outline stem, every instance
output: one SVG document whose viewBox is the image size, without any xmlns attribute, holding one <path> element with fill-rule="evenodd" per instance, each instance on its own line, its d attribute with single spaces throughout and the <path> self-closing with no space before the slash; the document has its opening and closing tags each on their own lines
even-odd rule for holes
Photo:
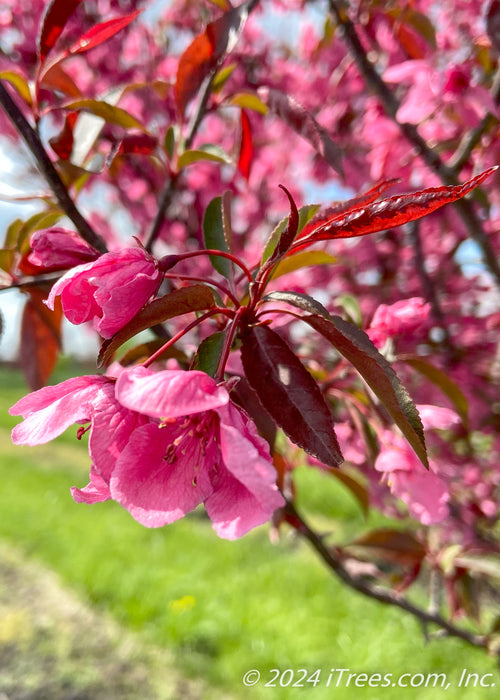
<svg viewBox="0 0 500 700">
<path fill-rule="evenodd" d="M 201 282 L 211 285 L 217 288 L 233 301 L 236 307 L 240 306 L 239 300 L 237 298 L 226 286 L 222 284 L 212 280 L 208 280 L 202 277 L 186 275 L 171 273 L 164 273 L 164 278 L 174 279 L 178 279 L 186 281 L 190 281 Z"/>
<path fill-rule="evenodd" d="M 343 565 L 340 559 L 324 543 L 322 538 L 313 531 L 298 513 L 292 503 L 288 501 L 284 511 L 291 518 L 291 523 L 300 535 L 309 542 L 326 564 L 336 575 L 348 587 L 382 603 L 397 607 L 412 615 L 424 624 L 435 624 L 449 636 L 459 638 L 476 647 L 488 648 L 488 637 L 484 635 L 477 635 L 455 626 L 437 613 L 424 610 L 396 593 L 357 577 L 352 576 Z"/>
<path fill-rule="evenodd" d="M 232 343 L 242 314 L 247 311 L 246 307 L 240 307 L 235 314 L 230 327 L 225 337 L 221 356 L 217 370 L 214 379 L 219 382 L 223 381 L 225 368 L 231 349 Z"/>
<path fill-rule="evenodd" d="M 413 144 L 420 156 L 430 169 L 434 171 L 441 179 L 444 184 L 451 185 L 459 184 L 458 176 L 459 171 L 443 162 L 438 153 L 427 144 L 414 124 L 398 122 L 397 115 L 400 105 L 394 94 L 378 73 L 373 63 L 369 60 L 358 36 L 355 26 L 349 18 L 346 10 L 338 0 L 329 0 L 329 5 L 338 25 L 342 28 L 344 39 L 365 82 L 377 96 L 385 112 L 394 122 L 409 142 Z M 485 264 L 500 287 L 500 264 L 487 236 L 481 221 L 475 211 L 471 202 L 467 200 L 458 200 L 455 204 L 467 229 L 468 235 L 481 247 Z"/>
<path fill-rule="evenodd" d="M 8 116 L 24 140 L 35 159 L 39 169 L 47 181 L 53 192 L 60 207 L 71 220 L 82 238 L 101 253 L 107 253 L 107 247 L 103 238 L 94 231 L 78 210 L 47 153 L 37 133 L 26 119 L 19 108 L 11 97 L 2 80 L 0 80 L 0 102 Z"/>
<path fill-rule="evenodd" d="M 202 255 L 206 255 L 223 257 L 231 261 L 241 269 L 251 284 L 253 281 L 251 274 L 247 267 L 235 256 L 230 253 L 213 249 L 203 249 L 201 250 L 193 251 L 183 254 L 178 255 L 178 262 L 194 257 Z"/>
<path fill-rule="evenodd" d="M 170 339 L 143 363 L 143 366 L 148 367 L 156 360 L 167 350 L 186 334 L 198 325 L 215 314 L 221 313 L 230 314 L 229 310 L 217 307 L 208 311 L 204 314 L 189 324 Z"/>
</svg>

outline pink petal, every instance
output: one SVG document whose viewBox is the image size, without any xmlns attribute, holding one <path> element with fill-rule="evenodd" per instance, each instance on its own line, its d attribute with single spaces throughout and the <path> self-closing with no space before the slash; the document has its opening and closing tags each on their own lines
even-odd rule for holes
<svg viewBox="0 0 500 700">
<path fill-rule="evenodd" d="M 271 518 L 274 511 L 285 504 L 284 500 L 276 485 L 276 471 L 272 463 L 267 444 L 258 434 L 255 427 L 242 411 L 230 403 L 218 411 L 221 420 L 220 427 L 220 444 L 223 461 L 227 472 L 220 472 L 216 478 L 212 477 L 214 492 L 204 504 L 218 535 L 228 539 L 240 537 L 253 528 L 266 522 Z"/>
<path fill-rule="evenodd" d="M 168 448 L 179 434 L 177 427 L 160 428 L 155 425 L 149 424 L 135 430 L 129 442 L 117 461 L 110 482 L 111 496 L 128 510 L 135 519 L 146 527 L 159 527 L 173 522 L 181 518 L 201 503 L 211 493 L 212 488 L 207 476 L 205 464 L 193 460 L 193 451 L 197 445 L 194 440 L 184 455 L 180 452 L 172 462 L 165 459 Z"/>
<path fill-rule="evenodd" d="M 166 418 L 174 418 L 219 408 L 229 402 L 229 395 L 225 388 L 217 385 L 214 379 L 203 372 L 193 371 L 166 370 L 158 372 L 154 372 L 144 367 L 134 367 L 121 373 L 116 385 L 116 395 L 119 402 L 126 407 L 153 417 Z"/>
<path fill-rule="evenodd" d="M 425 405 L 419 404 L 417 406 L 423 425 L 426 430 L 435 429 L 448 429 L 460 423 L 460 419 L 456 412 L 448 408 L 431 405 Z"/>
<path fill-rule="evenodd" d="M 12 441 L 16 444 L 37 445 L 50 441 L 62 433 L 72 424 L 78 422 L 84 422 L 90 420 L 91 410 L 91 404 L 98 392 L 109 380 L 99 375 L 72 378 L 54 386 L 45 387 L 24 397 L 9 409 L 9 414 L 14 415 L 21 415 L 26 419 L 12 430 Z"/>
<path fill-rule="evenodd" d="M 449 513 L 447 504 L 449 500 L 449 493 L 443 481 L 437 476 L 421 467 L 419 471 L 409 472 L 397 472 L 390 475 L 389 483 L 392 493 L 403 501 L 408 507 L 411 516 L 425 525 L 430 525 L 438 523 L 445 519 Z"/>
<path fill-rule="evenodd" d="M 90 483 L 82 489 L 74 487 L 70 489 L 73 499 L 78 503 L 83 503 L 92 504 L 105 501 L 111 498 L 108 485 L 97 472 L 93 466 L 90 472 Z"/>
<path fill-rule="evenodd" d="M 114 383 L 109 382 L 93 405 L 92 416 L 92 425 L 89 441 L 89 452 L 96 470 L 108 483 L 118 458 L 128 442 L 135 429 L 149 422 L 148 417 L 124 408 L 115 400 Z"/>
</svg>

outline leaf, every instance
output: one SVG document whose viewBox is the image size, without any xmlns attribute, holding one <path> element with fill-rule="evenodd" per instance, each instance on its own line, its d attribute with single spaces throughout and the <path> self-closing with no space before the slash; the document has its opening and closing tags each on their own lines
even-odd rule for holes
<svg viewBox="0 0 500 700">
<path fill-rule="evenodd" d="M 312 377 L 282 338 L 266 325 L 250 327 L 243 335 L 241 356 L 246 377 L 265 408 L 293 442 L 304 449 L 325 464 L 336 467 L 344 460 L 334 430 L 330 409 L 318 386 Z"/>
<path fill-rule="evenodd" d="M 231 190 L 226 190 L 222 196 L 222 217 L 224 238 L 226 242 L 228 252 L 233 253 L 233 236 L 231 220 L 231 212 L 232 194 Z"/>
<path fill-rule="evenodd" d="M 363 321 L 362 314 L 358 301 L 355 296 L 348 294 L 342 294 L 335 298 L 335 304 L 343 308 L 348 317 L 348 320 L 352 321 L 356 326 L 360 327 Z"/>
<path fill-rule="evenodd" d="M 291 246 L 298 232 L 299 218 L 298 210 L 291 194 L 282 184 L 278 186 L 285 192 L 290 204 L 290 213 L 287 224 L 278 241 L 275 249 L 269 261 L 269 264 L 282 257 Z"/>
<path fill-rule="evenodd" d="M 396 196 L 358 208 L 350 209 L 346 212 L 341 214 L 335 214 L 333 218 L 308 231 L 308 241 L 315 241 L 354 237 L 384 230 L 419 219 L 449 203 L 459 200 L 479 185 L 488 177 L 497 170 L 498 166 L 494 166 L 461 185 L 430 188 L 410 194 Z"/>
<path fill-rule="evenodd" d="M 202 371 L 208 374 L 209 376 L 214 377 L 217 371 L 223 348 L 226 335 L 224 332 L 217 332 L 204 339 L 201 343 L 194 357 L 192 369 Z"/>
<path fill-rule="evenodd" d="M 240 149 L 238 161 L 238 170 L 248 182 L 249 179 L 251 166 L 253 158 L 253 145 L 250 121 L 243 108 L 241 111 L 241 136 Z"/>
<path fill-rule="evenodd" d="M 136 128 L 144 132 L 148 131 L 145 128 L 137 119 L 121 108 L 100 100 L 86 99 L 74 101 L 68 104 L 64 105 L 65 109 L 70 110 L 87 111 L 109 123 L 115 124 L 124 128 Z"/>
<path fill-rule="evenodd" d="M 233 162 L 231 158 L 224 149 L 216 145 L 210 144 L 204 144 L 198 148 L 199 149 L 186 151 L 179 156 L 177 163 L 177 168 L 179 171 L 188 166 L 201 160 L 206 160 L 226 164 L 230 164 Z"/>
<path fill-rule="evenodd" d="M 235 62 L 218 71 L 214 77 L 212 84 L 212 92 L 216 93 L 220 91 L 224 86 L 227 81 L 237 66 Z"/>
<path fill-rule="evenodd" d="M 365 333 L 352 324 L 337 316 L 332 316 L 328 319 L 318 315 L 302 316 L 302 319 L 322 335 L 352 364 L 375 394 L 408 441 L 425 467 L 429 467 L 422 424 L 417 409 L 392 368 Z"/>
<path fill-rule="evenodd" d="M 74 141 L 73 133 L 75 124 L 78 117 L 78 112 L 69 112 L 66 116 L 63 128 L 58 135 L 49 139 L 49 143 L 57 156 L 63 160 L 69 160 L 72 152 Z"/>
<path fill-rule="evenodd" d="M 125 155 L 151 155 L 155 153 L 158 142 L 156 137 L 148 133 L 144 133 L 140 134 L 130 134 L 125 136 L 120 142 L 115 154 L 115 157 Z"/>
<path fill-rule="evenodd" d="M 177 138 L 176 128 L 175 125 L 171 125 L 168 129 L 165 135 L 164 143 L 165 151 L 169 159 L 172 160 L 174 155 Z"/>
<path fill-rule="evenodd" d="M 253 93 L 237 93 L 226 100 L 223 104 L 230 106 L 239 106 L 239 107 L 252 110 L 263 115 L 268 114 L 268 108 L 264 102 L 260 100 L 258 96 Z"/>
<path fill-rule="evenodd" d="M 218 250 L 224 252 L 229 252 L 228 247 L 224 233 L 224 227 L 222 211 L 222 196 L 217 196 L 208 204 L 203 217 L 203 235 L 206 248 Z M 231 272 L 231 264 L 229 260 L 220 256 L 211 255 L 210 260 L 215 270 L 228 279 L 230 278 Z"/>
<path fill-rule="evenodd" d="M 48 54 L 61 34 L 67 21 L 82 0 L 52 0 L 52 2 L 48 5 L 43 17 L 41 27 L 38 43 L 39 63 L 43 63 Z"/>
<path fill-rule="evenodd" d="M 315 213 L 307 224 L 307 228 L 304 226 L 301 230 L 304 236 L 308 234 L 319 226 L 333 219 L 334 217 L 354 208 L 360 207 L 375 201 L 379 198 L 382 192 L 399 182 L 399 178 L 392 178 L 392 179 L 380 181 L 373 187 L 366 192 L 345 201 L 337 202 L 328 207 L 319 209 L 318 205 Z"/>
<path fill-rule="evenodd" d="M 284 123 L 310 143 L 318 154 L 338 173 L 343 176 L 341 149 L 335 144 L 326 131 L 306 109 L 298 102 L 287 94 L 275 89 L 267 87 L 260 87 L 257 91 L 259 96 L 270 111 L 279 116 Z"/>
<path fill-rule="evenodd" d="M 47 296 L 47 292 L 39 288 L 30 288 L 29 293 L 29 298 L 24 308 L 21 325 L 21 336 L 19 360 L 28 385 L 33 392 L 45 386 L 56 364 L 61 346 L 61 335 L 62 307 L 58 304 L 53 312 L 43 303 Z"/>
<path fill-rule="evenodd" d="M 103 342 L 98 357 L 98 367 L 107 364 L 114 352 L 125 342 L 142 331 L 167 320 L 191 312 L 214 308 L 215 302 L 211 291 L 206 285 L 194 285 L 190 287 L 178 289 L 163 297 L 154 300 L 140 311 L 137 315 L 110 339 Z"/>
<path fill-rule="evenodd" d="M 361 549 L 377 558 L 381 558 L 392 563 L 396 563 L 402 565 L 410 565 L 414 566 L 422 561 L 426 554 L 425 548 L 423 546 L 410 531 L 404 531 L 387 528 L 382 528 L 366 533 L 349 544 L 348 548 Z"/>
<path fill-rule="evenodd" d="M 239 35 L 247 19 L 249 2 L 244 2 L 239 6 L 226 12 L 218 19 L 208 24 L 204 32 L 198 35 L 182 54 L 179 61 L 174 91 L 176 103 L 179 113 L 183 117 L 188 104 L 198 91 L 206 77 L 216 69 L 221 60 L 232 51 Z"/>
<path fill-rule="evenodd" d="M 231 397 L 237 404 L 241 406 L 252 419 L 257 427 L 259 433 L 268 443 L 272 452 L 276 440 L 277 432 L 276 424 L 271 416 L 261 403 L 256 393 L 249 383 L 246 377 L 241 377 L 238 382 L 232 390 Z"/>
<path fill-rule="evenodd" d="M 288 222 L 288 217 L 284 217 L 276 226 L 270 235 L 266 243 L 262 257 L 261 264 L 265 263 L 272 255 Z M 305 225 L 306 226 L 310 218 L 314 216 L 320 205 L 303 205 L 298 211 L 299 217 L 298 232 L 300 233 Z"/>
<path fill-rule="evenodd" d="M 40 74 L 39 79 L 39 85 L 58 91 L 74 99 L 78 99 L 81 98 L 81 93 L 78 87 L 72 78 L 67 74 L 59 63 L 50 66 L 47 70 Z"/>
<path fill-rule="evenodd" d="M 325 317 L 326 319 L 330 319 L 330 315 L 324 306 L 319 302 L 308 295 L 301 293 L 290 291 L 275 291 L 269 293 L 263 297 L 263 301 L 274 301 L 288 303 L 309 313 L 314 314 L 318 314 Z"/>
<path fill-rule="evenodd" d="M 332 264 L 336 262 L 336 258 L 323 251 L 307 251 L 292 255 L 283 259 L 278 263 L 271 276 L 270 279 L 274 279 L 302 268 L 309 266 Z"/>
<path fill-rule="evenodd" d="M 4 248 L 0 250 L 0 268 L 9 274 L 11 274 L 15 259 L 15 249 L 8 249 Z"/>
<path fill-rule="evenodd" d="M 288 222 L 288 217 L 284 217 L 275 227 L 271 233 L 266 243 L 261 260 L 261 264 L 265 263 L 273 254 L 280 239 L 282 234 L 286 227 Z"/>
<path fill-rule="evenodd" d="M 85 52 L 101 44 L 113 36 L 131 23 L 143 10 L 136 10 L 135 12 L 100 23 L 96 25 L 79 37 L 77 41 L 73 43 L 65 53 L 65 56 Z"/>
<path fill-rule="evenodd" d="M 398 358 L 403 360 L 441 389 L 446 396 L 451 400 L 466 427 L 468 424 L 468 402 L 466 397 L 456 383 L 444 372 L 422 358 L 418 357 L 410 357 L 405 356 Z"/>
<path fill-rule="evenodd" d="M 32 100 L 30 88 L 28 83 L 24 77 L 13 71 L 0 71 L 0 79 L 7 80 L 13 86 L 24 101 L 28 106 L 32 107 Z"/>
</svg>

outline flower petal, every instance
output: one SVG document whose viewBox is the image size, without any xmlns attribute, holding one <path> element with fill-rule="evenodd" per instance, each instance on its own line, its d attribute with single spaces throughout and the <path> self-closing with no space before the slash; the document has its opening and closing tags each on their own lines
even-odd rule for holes
<svg viewBox="0 0 500 700">
<path fill-rule="evenodd" d="M 82 489 L 74 487 L 70 488 L 73 499 L 78 503 L 83 503 L 92 504 L 105 501 L 111 498 L 108 484 L 106 482 L 97 472 L 93 466 L 90 472 L 90 481 L 88 485 Z"/>
<path fill-rule="evenodd" d="M 123 371 L 118 379 L 116 386 L 116 395 L 119 402 L 126 407 L 153 417 L 166 418 L 175 418 L 218 408 L 228 403 L 229 395 L 226 389 L 219 385 L 208 375 L 200 371 L 165 370 L 158 372 L 154 372 L 144 367 L 139 366 Z"/>
<path fill-rule="evenodd" d="M 12 430 L 12 440 L 15 444 L 36 445 L 48 442 L 62 433 L 73 423 L 89 421 L 91 416 L 91 404 L 99 390 L 110 381 L 106 378 L 98 375 L 73 378 L 69 379 L 57 385 L 43 388 L 24 397 L 9 409 L 9 414 L 14 415 L 21 415 L 26 419 Z"/>
<path fill-rule="evenodd" d="M 188 449 L 184 455 L 180 452 L 170 461 L 165 458 L 169 447 L 180 434 L 177 426 L 161 428 L 150 423 L 135 430 L 130 440 L 117 461 L 110 480 L 111 496 L 130 512 L 135 519 L 146 527 L 158 527 L 174 522 L 192 510 L 211 494 L 212 489 L 203 464 L 194 463 L 192 450 Z"/>
</svg>

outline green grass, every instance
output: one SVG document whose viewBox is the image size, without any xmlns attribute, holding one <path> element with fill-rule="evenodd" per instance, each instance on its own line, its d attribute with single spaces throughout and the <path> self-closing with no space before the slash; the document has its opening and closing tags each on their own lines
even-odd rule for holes
<svg viewBox="0 0 500 700">
<path fill-rule="evenodd" d="M 452 684 L 445 695 L 450 698 L 496 697 L 495 688 L 455 688 L 463 668 L 479 674 L 494 673 L 498 688 L 499 679 L 494 662 L 482 652 L 451 638 L 425 644 L 419 624 L 398 610 L 387 608 L 348 590 L 335 580 L 308 548 L 285 534 L 279 545 L 270 544 L 265 526 L 234 543 L 218 539 L 201 512 L 163 529 L 149 530 L 140 526 L 117 504 L 110 502 L 93 506 L 77 505 L 70 499 L 69 486 L 86 484 L 89 463 L 83 444 L 76 444 L 74 428 L 56 442 L 38 448 L 12 447 L 7 430 L 18 421 L 6 415 L 6 410 L 24 391 L 16 374 L 2 371 L 0 407 L 0 536 L 56 571 L 65 583 L 96 608 L 110 613 L 123 625 L 140 633 L 146 641 L 170 648 L 182 673 L 202 678 L 238 697 L 255 698 L 267 697 L 298 698 L 309 694 L 317 700 L 325 698 L 438 698 L 439 688 L 389 688 L 324 687 L 331 668 L 345 668 L 357 673 L 447 673 Z M 363 527 L 363 519 L 355 502 L 336 482 L 313 470 L 302 470 L 302 496 L 312 491 L 312 508 L 318 519 L 340 514 L 338 534 Z M 323 669 L 317 688 L 265 688 L 243 689 L 241 678 L 249 668 L 260 669 L 263 679 L 270 680 L 270 669 Z"/>
</svg>

